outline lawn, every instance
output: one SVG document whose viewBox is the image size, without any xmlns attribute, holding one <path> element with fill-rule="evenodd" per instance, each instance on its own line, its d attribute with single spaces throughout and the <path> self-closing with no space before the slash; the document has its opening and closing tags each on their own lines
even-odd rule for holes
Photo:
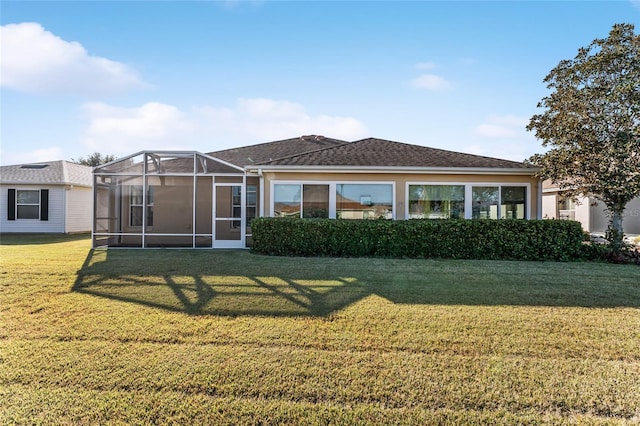
<svg viewBox="0 0 640 426">
<path fill-rule="evenodd" d="M 0 424 L 418 424 L 640 424 L 640 267 L 630 265 L 571 263 L 392 259 L 291 258 L 259 256 L 246 251 L 139 250 L 91 250 L 88 237 L 2 236 L 0 248 Z"/>
</svg>

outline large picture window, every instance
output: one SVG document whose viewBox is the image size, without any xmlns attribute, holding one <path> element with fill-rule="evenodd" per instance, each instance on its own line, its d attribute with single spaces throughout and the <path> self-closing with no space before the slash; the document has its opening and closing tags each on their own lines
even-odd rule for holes
<svg viewBox="0 0 640 426">
<path fill-rule="evenodd" d="M 273 216 L 282 217 L 325 218 L 354 219 L 393 219 L 393 184 L 389 183 L 275 183 L 273 187 Z"/>
<path fill-rule="evenodd" d="M 40 190 L 16 190 L 16 215 L 17 219 L 40 219 Z"/>
<path fill-rule="evenodd" d="M 433 183 L 411 182 L 407 184 L 406 209 L 406 217 L 420 219 L 529 219 L 529 205 L 530 189 L 528 184 L 501 184 L 447 183 Z"/>
<path fill-rule="evenodd" d="M 465 185 L 409 185 L 409 218 L 449 219 L 450 218 L 457 219 L 465 217 Z"/>
<path fill-rule="evenodd" d="M 336 184 L 336 217 L 343 219 L 393 219 L 393 187 L 389 184 Z"/>
<path fill-rule="evenodd" d="M 143 218 L 142 214 L 143 210 L 143 185 L 134 185 L 130 187 L 130 226 L 135 227 L 141 227 L 143 224 Z M 147 205 L 146 226 L 153 226 L 153 206 L 154 202 L 153 193 L 153 187 L 149 186 L 147 190 Z"/>
</svg>

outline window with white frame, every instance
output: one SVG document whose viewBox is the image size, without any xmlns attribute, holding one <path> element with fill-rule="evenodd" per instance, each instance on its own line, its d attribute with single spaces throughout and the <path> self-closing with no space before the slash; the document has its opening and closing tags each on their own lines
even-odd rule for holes
<svg viewBox="0 0 640 426">
<path fill-rule="evenodd" d="M 407 183 L 407 218 L 445 219 L 450 218 L 483 219 L 527 219 L 529 206 L 528 198 L 529 188 L 527 184 L 485 184 L 461 183 L 418 183 Z"/>
<path fill-rule="evenodd" d="M 409 213 L 408 218 L 451 219 L 465 218 L 465 185 L 409 185 Z"/>
<path fill-rule="evenodd" d="M 144 198 L 142 185 L 132 185 L 130 188 L 129 206 L 130 210 L 130 226 L 135 227 L 141 227 L 143 224 L 143 200 Z M 153 206 L 154 204 L 153 187 L 149 186 L 147 189 L 147 203 L 146 226 L 153 226 Z"/>
<path fill-rule="evenodd" d="M 349 183 L 331 182 L 287 183 L 283 182 L 273 184 L 273 197 L 272 206 L 273 216 L 278 217 L 329 218 L 356 219 L 393 218 L 393 183 Z"/>
<path fill-rule="evenodd" d="M 520 185 L 489 185 L 487 186 L 472 186 L 472 219 L 527 219 L 527 187 Z"/>
<path fill-rule="evenodd" d="M 393 219 L 393 186 L 388 184 L 351 183 L 336 184 L 336 217 L 342 219 L 379 219 L 377 218 L 389 219 Z"/>
<path fill-rule="evenodd" d="M 16 190 L 16 219 L 40 219 L 40 190 Z"/>
</svg>

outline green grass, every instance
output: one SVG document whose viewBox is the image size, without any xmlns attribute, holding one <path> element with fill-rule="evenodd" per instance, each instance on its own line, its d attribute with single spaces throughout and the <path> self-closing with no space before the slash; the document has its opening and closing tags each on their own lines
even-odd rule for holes
<svg viewBox="0 0 640 426">
<path fill-rule="evenodd" d="M 91 250 L 87 236 L 1 236 L 0 255 L 0 424 L 461 424 L 640 424 L 640 267 L 597 263 L 574 263 L 265 257 L 242 251 L 142 250 Z"/>
</svg>

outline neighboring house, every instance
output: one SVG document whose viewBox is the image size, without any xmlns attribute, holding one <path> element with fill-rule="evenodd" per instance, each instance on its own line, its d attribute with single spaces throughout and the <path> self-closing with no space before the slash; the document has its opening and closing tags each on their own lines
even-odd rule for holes
<svg viewBox="0 0 640 426">
<path fill-rule="evenodd" d="M 561 196 L 562 191 L 548 180 L 543 181 L 542 214 L 543 218 L 556 219 L 567 219 L 579 221 L 585 231 L 593 233 L 605 233 L 609 223 L 609 218 L 602 202 L 590 197 L 581 197 L 576 200 L 566 199 Z M 640 198 L 636 198 L 627 204 L 623 216 L 623 230 L 625 234 L 640 234 Z"/>
<path fill-rule="evenodd" d="M 0 166 L 0 233 L 67 233 L 90 232 L 92 228 L 92 208 L 93 204 L 92 177 L 92 168 L 66 161 L 53 161 L 40 163 Z"/>
<path fill-rule="evenodd" d="M 251 244 L 251 219 L 262 216 L 320 217 L 350 219 L 383 218 L 387 219 L 444 218 L 532 219 L 541 217 L 541 186 L 534 169 L 517 162 L 449 151 L 372 138 L 348 142 L 317 136 L 302 137 L 213 152 L 206 154 L 195 152 L 140 152 L 96 168 L 94 172 L 95 203 L 94 246 L 127 247 L 179 246 L 216 248 L 245 247 Z"/>
</svg>

